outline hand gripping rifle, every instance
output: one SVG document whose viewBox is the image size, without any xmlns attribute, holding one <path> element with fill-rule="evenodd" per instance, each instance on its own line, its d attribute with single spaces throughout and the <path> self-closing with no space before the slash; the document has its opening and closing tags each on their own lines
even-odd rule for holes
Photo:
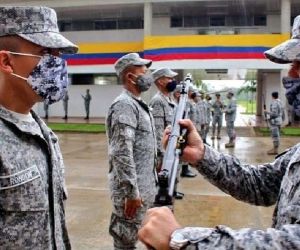
<svg viewBox="0 0 300 250">
<path fill-rule="evenodd" d="M 182 130 L 177 122 L 181 119 L 185 119 L 187 114 L 186 113 L 186 105 L 188 98 L 188 92 L 189 88 L 192 83 L 192 78 L 191 74 L 187 74 L 186 78 L 185 78 L 181 89 L 179 103 L 176 109 L 172 124 L 171 133 L 168 139 L 168 142 L 165 154 L 163 160 L 162 168 L 158 175 L 158 182 L 159 186 L 158 193 L 155 198 L 154 206 L 158 207 L 163 206 L 168 206 L 173 210 L 174 197 L 173 195 L 175 188 L 176 183 L 177 171 L 179 163 L 179 158 L 183 149 L 185 141 L 185 137 L 186 129 Z"/>
</svg>

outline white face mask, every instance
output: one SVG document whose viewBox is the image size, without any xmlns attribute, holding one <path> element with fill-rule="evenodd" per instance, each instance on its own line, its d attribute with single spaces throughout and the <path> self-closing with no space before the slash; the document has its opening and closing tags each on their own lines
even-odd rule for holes
<svg viewBox="0 0 300 250">
<path fill-rule="evenodd" d="M 11 74 L 26 81 L 37 94 L 42 97 L 46 104 L 51 104 L 60 101 L 65 95 L 67 91 L 68 83 L 67 65 L 65 60 L 59 57 L 48 54 L 42 56 L 24 53 L 8 52 L 11 54 L 25 56 L 37 57 L 40 58 L 40 61 L 30 74 L 28 78 L 19 75 L 11 72 Z"/>
</svg>

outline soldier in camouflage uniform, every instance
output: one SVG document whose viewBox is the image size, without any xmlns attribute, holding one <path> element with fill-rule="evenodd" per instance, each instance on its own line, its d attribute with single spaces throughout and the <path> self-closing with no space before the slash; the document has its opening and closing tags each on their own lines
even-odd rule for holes
<svg viewBox="0 0 300 250">
<path fill-rule="evenodd" d="M 199 134 L 200 134 L 202 139 L 205 140 L 205 127 L 206 121 L 207 107 L 204 98 L 204 94 L 203 92 L 199 93 L 198 90 L 196 93 L 197 97 L 196 106 L 197 120 L 195 125 Z"/>
<path fill-rule="evenodd" d="M 236 101 L 234 97 L 234 93 L 231 91 L 229 91 L 226 96 L 228 98 L 228 102 L 224 110 L 225 116 L 226 125 L 227 133 L 229 138 L 229 142 L 225 144 L 226 149 L 227 148 L 230 148 L 235 146 L 236 133 L 234 128 L 234 124 L 236 117 L 237 106 Z"/>
<path fill-rule="evenodd" d="M 152 113 L 154 120 L 156 132 L 157 148 L 157 154 L 158 158 L 157 162 L 157 171 L 159 172 L 161 168 L 164 154 L 164 150 L 162 149 L 162 145 L 161 140 L 163 136 L 163 132 L 168 125 L 171 125 L 173 120 L 176 104 L 170 96 L 170 93 L 176 89 L 177 83 L 173 78 L 179 74 L 167 68 L 156 69 L 152 74 L 153 78 L 157 87 L 159 91 L 154 96 L 151 100 L 149 104 L 152 110 Z M 184 194 L 180 192 L 175 191 L 174 194 L 176 199 L 182 199 Z"/>
<path fill-rule="evenodd" d="M 66 92 L 68 83 L 66 65 L 65 60 L 59 57 L 59 53 L 76 53 L 78 48 L 59 33 L 55 10 L 44 7 L 0 7 L 0 137 L 0 249 L 71 249 L 65 221 L 64 201 L 66 197 L 66 191 L 64 179 L 64 165 L 57 138 L 51 130 L 32 109 L 33 104 L 44 101 L 48 104 L 60 101 Z"/>
<path fill-rule="evenodd" d="M 221 100 L 221 96 L 218 92 L 216 95 L 216 99 L 213 103 L 212 105 L 213 111 L 212 131 L 212 135 L 211 139 L 215 139 L 215 134 L 216 126 L 217 124 L 217 139 L 221 139 L 221 132 L 223 117 L 223 108 L 225 107 L 223 102 Z"/>
<path fill-rule="evenodd" d="M 212 183 L 239 200 L 258 205 L 268 206 L 276 204 L 273 216 L 273 223 L 272 227 L 262 230 L 246 228 L 235 230 L 225 226 L 218 226 L 214 228 L 191 227 L 181 228 L 168 208 L 157 208 L 149 210 L 145 220 L 145 224 L 139 233 L 140 239 L 145 243 L 152 246 L 156 249 L 200 249 L 219 250 L 228 249 L 282 249 L 289 250 L 300 249 L 300 189 L 299 185 L 300 179 L 300 143 L 280 154 L 273 162 L 255 166 L 241 163 L 235 156 L 219 153 L 210 147 L 204 146 L 190 121 L 183 121 L 182 125 L 187 127 L 189 131 L 188 142 L 192 143 L 185 149 L 186 156 L 190 155 L 188 160 L 196 166 L 198 170 Z M 295 20 L 293 28 L 293 38 L 265 52 L 265 56 L 274 62 L 287 63 L 293 62 L 289 75 L 291 85 L 298 89 L 285 94 L 291 94 L 290 98 L 299 99 L 300 89 L 300 35 L 300 15 Z"/>
<path fill-rule="evenodd" d="M 167 68 L 162 68 L 152 72 L 152 76 L 159 91 L 154 95 L 150 102 L 149 106 L 151 107 L 155 125 L 156 130 L 157 150 L 158 161 L 158 165 L 161 165 L 164 153 L 164 150 L 162 149 L 161 140 L 163 136 L 164 131 L 167 126 L 172 124 L 174 113 L 175 108 L 176 104 L 174 102 L 170 97 L 170 93 L 176 88 L 176 82 L 173 78 L 179 74 Z"/>
<path fill-rule="evenodd" d="M 265 110 L 264 112 L 269 116 L 269 120 L 271 132 L 271 136 L 273 141 L 273 148 L 267 152 L 267 154 L 272 155 L 276 155 L 278 154 L 278 150 L 280 143 L 280 127 L 282 123 L 282 117 L 283 107 L 281 102 L 278 98 L 278 92 L 273 92 L 272 95 L 272 101 L 270 105 L 270 112 L 269 112 Z"/>
<path fill-rule="evenodd" d="M 194 100 L 192 99 L 195 99 L 197 95 L 197 90 L 192 86 L 191 85 L 188 91 L 188 100 L 186 104 L 186 109 L 187 117 L 192 121 L 195 126 L 197 126 L 197 119 L 198 119 L 197 115 L 196 104 Z M 191 171 L 187 162 L 182 162 L 181 172 L 180 176 L 183 177 L 193 178 L 197 175 Z"/>
<path fill-rule="evenodd" d="M 206 143 L 206 139 L 209 132 L 209 129 L 211 121 L 211 112 L 212 108 L 211 99 L 210 95 L 206 95 L 205 99 L 206 109 L 206 114 L 205 118 L 206 116 L 205 132 L 204 137 Z"/>
<path fill-rule="evenodd" d="M 65 114 L 63 118 L 64 119 L 68 119 L 68 107 L 69 97 L 68 92 L 67 92 L 63 99 L 63 104 L 64 114 Z"/>
<path fill-rule="evenodd" d="M 141 93 L 148 90 L 153 83 L 153 79 L 147 68 L 151 65 L 152 61 L 140 58 L 137 53 L 130 53 L 120 58 L 115 64 L 115 69 L 117 74 L 124 86 L 124 91 L 114 100 L 109 109 L 106 122 L 109 145 L 109 183 L 111 198 L 113 205 L 113 209 L 109 229 L 110 234 L 113 236 L 115 249 L 134 249 L 137 241 L 137 232 L 146 210 L 153 205 L 156 192 L 156 172 L 155 168 L 156 160 L 156 137 L 154 123 L 149 107 L 140 97 Z"/>
<path fill-rule="evenodd" d="M 84 100 L 84 104 L 86 113 L 86 117 L 83 119 L 87 119 L 87 120 L 89 119 L 90 109 L 90 103 L 92 99 L 92 96 L 90 95 L 90 91 L 88 88 L 86 91 L 86 95 L 84 96 L 85 95 L 81 95 Z"/>
</svg>

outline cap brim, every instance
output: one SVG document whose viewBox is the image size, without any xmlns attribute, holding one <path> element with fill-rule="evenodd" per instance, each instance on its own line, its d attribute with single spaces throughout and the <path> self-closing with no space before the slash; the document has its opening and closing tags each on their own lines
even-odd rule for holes
<svg viewBox="0 0 300 250">
<path fill-rule="evenodd" d="M 147 59 L 140 58 L 140 59 L 132 65 L 137 66 L 141 66 L 145 65 L 148 69 L 152 64 L 152 61 Z"/>
<path fill-rule="evenodd" d="M 35 44 L 48 48 L 55 48 L 60 49 L 60 51 L 64 54 L 74 54 L 78 52 L 78 47 L 59 33 L 51 32 L 44 32 L 40 33 L 24 34 L 19 34 L 17 35 Z"/>
<path fill-rule="evenodd" d="M 171 71 L 169 74 L 165 75 L 166 77 L 173 78 L 178 75 L 178 73 Z"/>
<path fill-rule="evenodd" d="M 264 52 L 265 57 L 269 59 L 271 61 L 275 63 L 283 64 L 290 63 L 296 60 L 300 61 L 300 39 L 291 39 L 279 44 L 279 45 Z"/>
</svg>

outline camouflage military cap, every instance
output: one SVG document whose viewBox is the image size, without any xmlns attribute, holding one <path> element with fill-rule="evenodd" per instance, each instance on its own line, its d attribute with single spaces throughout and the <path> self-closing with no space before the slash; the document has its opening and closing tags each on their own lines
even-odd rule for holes
<svg viewBox="0 0 300 250">
<path fill-rule="evenodd" d="M 182 86 L 182 83 L 179 84 L 178 83 L 174 91 L 175 92 L 181 92 L 183 84 Z"/>
<path fill-rule="evenodd" d="M 194 93 L 198 93 L 198 90 L 195 86 L 191 85 L 190 84 L 189 89 L 188 91 Z"/>
<path fill-rule="evenodd" d="M 233 97 L 234 93 L 233 90 L 229 90 L 228 89 L 227 94 L 231 94 Z"/>
<path fill-rule="evenodd" d="M 62 53 L 72 54 L 78 52 L 78 47 L 60 34 L 58 29 L 56 12 L 52 9 L 47 7 L 31 6 L 9 6 L 7 7 L 0 7 L 0 37 L 5 36 L 16 35 L 35 44 L 48 48 L 56 48 L 60 49 Z"/>
<path fill-rule="evenodd" d="M 148 69 L 151 66 L 152 62 L 151 60 L 144 59 L 140 57 L 138 53 L 130 53 L 123 56 L 116 61 L 114 65 L 117 75 L 120 76 L 120 75 L 123 71 L 125 69 L 129 66 L 133 65 L 134 66 L 141 66 L 145 65 Z"/>
<path fill-rule="evenodd" d="M 295 18 L 292 30 L 292 38 L 282 43 L 275 47 L 264 52 L 264 54 L 267 58 L 273 62 L 282 64 L 285 63 L 289 63 L 295 60 L 300 61 L 300 15 Z"/>
<path fill-rule="evenodd" d="M 179 74 L 175 72 L 168 68 L 161 68 L 156 70 L 154 70 L 156 71 L 152 72 L 152 74 L 154 81 L 155 81 L 162 77 L 166 77 L 173 78 Z"/>
</svg>

